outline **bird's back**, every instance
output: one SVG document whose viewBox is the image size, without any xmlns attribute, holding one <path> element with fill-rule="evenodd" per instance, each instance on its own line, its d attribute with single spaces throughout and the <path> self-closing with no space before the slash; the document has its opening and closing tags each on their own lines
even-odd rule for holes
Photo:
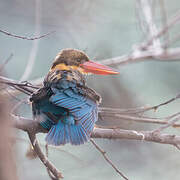
<svg viewBox="0 0 180 180">
<path fill-rule="evenodd" d="M 93 90 L 89 88 L 85 85 L 85 81 L 84 77 L 78 71 L 64 70 L 59 70 L 55 69 L 55 70 L 50 71 L 44 81 L 44 86 L 31 96 L 34 117 L 40 122 L 40 125 L 49 131 L 47 135 L 46 139 L 49 144 L 58 145 L 69 143 L 76 145 L 82 144 L 88 140 L 93 129 L 94 125 L 97 120 L 97 107 L 100 102 L 100 96 Z"/>
</svg>

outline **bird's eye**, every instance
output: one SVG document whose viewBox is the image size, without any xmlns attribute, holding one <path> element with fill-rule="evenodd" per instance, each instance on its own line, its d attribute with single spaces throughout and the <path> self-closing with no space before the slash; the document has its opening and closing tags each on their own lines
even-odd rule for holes
<svg viewBox="0 0 180 180">
<path fill-rule="evenodd" d="M 77 63 L 78 61 L 80 64 L 81 60 L 82 59 L 77 59 Z"/>
</svg>

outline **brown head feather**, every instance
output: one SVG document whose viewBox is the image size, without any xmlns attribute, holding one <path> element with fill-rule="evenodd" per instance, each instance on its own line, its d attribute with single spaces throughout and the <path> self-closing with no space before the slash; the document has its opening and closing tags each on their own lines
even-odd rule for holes
<svg viewBox="0 0 180 180">
<path fill-rule="evenodd" d="M 57 65 L 62 63 L 63 64 L 72 66 L 75 65 L 73 66 L 78 66 L 83 63 L 87 61 L 89 61 L 89 57 L 82 51 L 74 49 L 64 49 L 56 56 L 51 68 L 53 68 Z"/>
</svg>

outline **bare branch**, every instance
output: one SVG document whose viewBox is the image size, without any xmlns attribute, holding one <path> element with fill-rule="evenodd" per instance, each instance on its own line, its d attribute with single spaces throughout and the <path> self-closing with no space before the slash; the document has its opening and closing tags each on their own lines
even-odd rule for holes
<svg viewBox="0 0 180 180">
<path fill-rule="evenodd" d="M 2 76 L 0 76 L 0 83 L 3 84 L 9 85 L 9 86 L 14 88 L 15 89 L 28 95 L 30 95 L 36 90 L 40 87 L 36 86 L 35 86 L 28 82 L 22 82 L 20 83 L 14 80 L 6 78 Z M 6 90 L 5 89 L 2 93 L 2 94 L 6 94 Z M 11 92 L 9 93 L 13 94 L 15 93 Z"/>
<path fill-rule="evenodd" d="M 119 170 L 107 156 L 105 151 L 101 148 L 100 148 L 98 144 L 97 146 L 97 143 L 92 139 L 90 139 L 91 142 L 99 152 L 103 155 L 104 159 L 109 163 L 107 164 L 110 164 L 113 168 L 123 179 L 128 180 L 128 178 Z"/>
<path fill-rule="evenodd" d="M 172 117 L 171 121 L 170 121 L 165 125 L 153 131 L 156 132 L 160 132 L 165 129 L 171 126 L 173 126 L 176 122 L 180 120 L 180 113 L 177 113 L 176 115 Z"/>
<path fill-rule="evenodd" d="M 112 58 L 106 59 L 101 61 L 102 64 L 116 66 L 127 65 L 127 64 L 139 62 L 144 61 L 160 61 L 164 62 L 171 61 L 179 61 L 180 59 L 180 48 L 173 48 L 165 51 L 157 51 L 153 49 L 143 51 L 137 50 L 133 50 L 132 53 L 125 55 Z"/>
<path fill-rule="evenodd" d="M 92 133 L 91 136 L 93 138 L 114 139 L 125 139 L 138 140 L 149 141 L 159 143 L 168 144 L 176 146 L 180 145 L 180 136 L 165 134 L 161 134 L 160 131 L 152 131 L 154 132 L 148 131 L 143 131 L 125 130 L 114 128 L 116 129 L 98 128 L 96 127 Z M 14 125 L 15 127 L 25 131 L 28 132 L 29 136 L 30 136 L 31 142 L 35 151 L 41 160 L 50 171 L 57 177 L 56 170 L 57 169 L 51 169 L 51 164 L 47 163 L 47 159 L 44 159 L 44 155 L 41 154 L 41 150 L 39 150 L 39 146 L 35 136 L 36 133 L 43 132 L 47 132 L 40 126 L 39 126 L 38 122 L 33 120 L 20 117 L 13 115 L 12 116 L 14 120 Z M 111 161 L 106 157 L 104 157 L 107 161 L 107 162 L 111 164 L 113 168 L 117 169 Z M 175 118 L 179 117 L 178 113 L 176 116 L 174 115 L 168 118 Z M 51 179 L 54 179 L 54 175 L 53 177 L 50 172 L 49 172 Z M 101 153 L 104 152 L 102 149 Z M 168 126 L 170 126 L 169 123 Z M 34 133 L 29 133 L 32 132 Z"/>
<path fill-rule="evenodd" d="M 121 109 L 123 108 L 119 109 L 121 108 L 113 108 L 103 107 L 99 108 L 99 112 L 102 113 L 110 113 L 125 114 L 136 114 L 141 113 L 152 110 L 157 111 L 157 109 L 158 109 L 162 106 L 168 105 L 170 103 L 180 98 L 180 93 L 178 94 L 174 97 L 164 102 L 157 105 L 148 107 L 149 106 L 145 107 L 131 108 Z"/>
<path fill-rule="evenodd" d="M 103 128 L 99 128 L 95 127 L 91 135 L 92 138 L 96 138 L 113 139 L 122 139 L 141 140 L 148 141 L 165 144 L 169 144 L 173 145 L 176 144 L 180 144 L 180 136 L 165 134 L 163 134 L 151 131 L 142 131 L 126 130 L 114 128 L 114 129 Z M 15 127 L 24 131 L 27 131 L 28 128 L 33 129 L 34 132 L 38 133 L 40 132 L 44 133 L 48 132 L 46 131 L 37 124 L 39 123 L 33 120 L 22 117 L 17 117 L 19 116 L 12 115 L 12 117 L 14 121 L 14 127 Z"/>
<path fill-rule="evenodd" d="M 55 176 L 57 180 L 60 179 L 64 178 L 63 177 L 61 173 L 46 157 L 42 151 L 36 138 L 36 135 L 32 132 L 28 132 L 28 135 L 30 140 L 35 152 L 36 152 L 39 158 L 46 167 L 47 169 L 51 171 L 51 173 Z"/>
<path fill-rule="evenodd" d="M 139 116 L 141 117 L 135 116 L 133 116 L 121 114 L 116 114 L 104 113 L 100 113 L 102 116 L 107 118 L 108 117 L 112 117 L 117 119 L 118 121 L 119 117 L 121 121 L 128 121 L 142 123 L 148 123 L 162 125 L 167 125 L 170 123 L 167 120 L 168 117 L 162 118 L 163 119 L 159 118 L 154 118 Z M 180 127 L 180 124 L 176 123 L 175 123 L 171 126 L 176 127 Z M 114 128 L 113 126 L 112 128 Z"/>
<path fill-rule="evenodd" d="M 173 38 L 169 40 L 164 44 L 163 43 L 163 48 L 167 48 L 171 45 L 178 41 L 180 38 L 180 33 L 177 33 Z"/>
<path fill-rule="evenodd" d="M 58 171 L 56 167 L 48 160 L 42 151 L 36 138 L 36 136 L 35 134 L 39 132 L 47 132 L 47 131 L 40 127 L 37 121 L 36 121 L 29 119 L 13 115 L 11 115 L 13 119 L 13 123 L 14 127 L 15 127 L 22 130 L 27 132 L 32 145 L 34 150 L 37 154 L 39 158 L 42 162 L 51 172 L 57 179 L 59 178 L 63 178 L 62 174 Z"/>
<path fill-rule="evenodd" d="M 176 144 L 174 146 L 179 150 L 180 150 L 180 146 Z"/>
<path fill-rule="evenodd" d="M 27 40 L 35 40 L 43 38 L 52 34 L 53 33 L 55 33 L 55 31 L 52 31 L 50 32 L 37 37 L 28 37 L 24 36 L 16 35 L 4 30 L 0 29 L 0 32 L 6 35 L 17 38 Z"/>
<path fill-rule="evenodd" d="M 155 38 L 156 33 L 157 35 L 158 30 L 155 23 L 153 19 L 152 10 L 152 6 L 149 0 L 138 0 L 138 2 L 139 2 L 141 6 L 140 10 L 142 10 L 142 15 L 144 18 L 147 25 L 148 32 L 147 33 L 147 38 L 148 36 L 152 37 L 152 44 L 153 48 L 161 48 L 161 43 L 159 38 Z"/>
<path fill-rule="evenodd" d="M 176 48 L 164 50 L 159 50 L 150 46 L 153 43 L 154 39 L 157 39 L 168 32 L 169 29 L 171 28 L 180 21 L 180 11 L 178 11 L 169 21 L 165 27 L 164 27 L 153 36 L 154 37 L 149 38 L 149 40 L 142 45 L 136 48 L 130 53 L 129 54 L 113 58 L 103 60 L 100 62 L 106 65 L 116 65 L 120 66 L 121 65 L 125 65 L 131 63 L 143 61 L 148 60 L 153 60 L 151 59 L 158 61 L 176 61 L 180 59 L 180 48 Z"/>
<path fill-rule="evenodd" d="M 140 140 L 152 142 L 164 144 L 168 144 L 172 145 L 176 144 L 180 144 L 180 136 L 165 134 L 157 133 L 149 131 L 136 131 L 130 130 L 114 129 L 110 129 L 94 128 L 94 130 L 92 134 L 91 135 L 92 138 L 96 138 L 111 139 L 123 139 L 136 140 Z"/>
<path fill-rule="evenodd" d="M 49 176 L 52 180 L 58 180 L 60 178 L 56 179 L 58 178 L 54 176 L 48 168 L 47 167 L 47 172 Z M 48 144 L 45 145 L 46 155 L 47 159 L 48 157 L 48 153 L 49 155 L 48 150 Z"/>
</svg>

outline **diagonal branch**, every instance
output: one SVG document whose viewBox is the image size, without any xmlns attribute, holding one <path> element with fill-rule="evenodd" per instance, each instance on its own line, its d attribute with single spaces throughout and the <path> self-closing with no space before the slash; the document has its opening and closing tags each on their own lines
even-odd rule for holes
<svg viewBox="0 0 180 180">
<path fill-rule="evenodd" d="M 113 168 L 123 179 L 128 180 L 128 178 L 119 170 L 107 156 L 105 151 L 101 148 L 100 148 L 96 142 L 92 139 L 90 139 L 91 142 L 95 147 L 103 156 L 104 158 Z"/>
<path fill-rule="evenodd" d="M 59 179 L 63 178 L 62 174 L 61 173 L 48 159 L 42 151 L 36 138 L 36 133 L 43 132 L 48 132 L 44 130 L 40 127 L 37 121 L 34 121 L 34 120 L 21 117 L 13 115 L 10 116 L 13 118 L 13 126 L 26 132 L 27 132 L 32 145 L 34 150 L 39 158 L 46 167 L 53 175 L 53 176 L 57 178 L 55 179 Z"/>
<path fill-rule="evenodd" d="M 42 151 L 36 138 L 36 135 L 35 134 L 31 132 L 27 132 L 30 140 L 35 152 L 36 152 L 39 158 L 42 162 L 47 168 L 56 178 L 58 180 L 58 179 L 62 179 L 63 177 L 61 173 L 47 158 Z"/>
</svg>

